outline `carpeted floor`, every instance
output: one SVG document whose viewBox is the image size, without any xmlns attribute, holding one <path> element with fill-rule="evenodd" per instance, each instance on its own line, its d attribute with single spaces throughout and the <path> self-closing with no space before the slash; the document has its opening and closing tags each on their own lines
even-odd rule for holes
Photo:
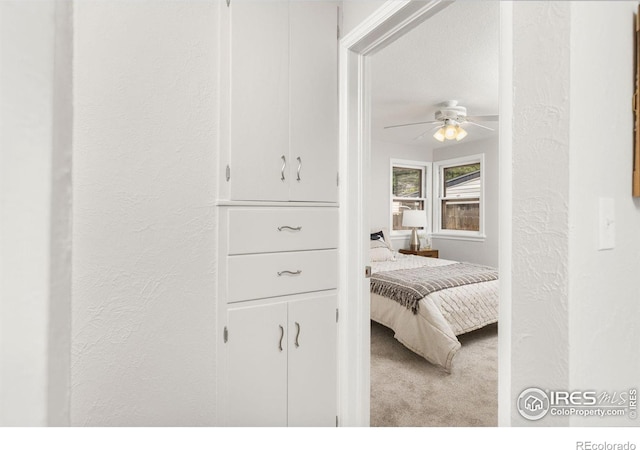
<svg viewBox="0 0 640 450">
<path fill-rule="evenodd" d="M 371 321 L 371 426 L 436 426 L 440 427 L 459 426 L 497 426 L 497 324 L 458 337 L 463 346 L 454 358 L 452 373 L 448 374 L 411 351 L 394 339 L 392 330 Z"/>
</svg>

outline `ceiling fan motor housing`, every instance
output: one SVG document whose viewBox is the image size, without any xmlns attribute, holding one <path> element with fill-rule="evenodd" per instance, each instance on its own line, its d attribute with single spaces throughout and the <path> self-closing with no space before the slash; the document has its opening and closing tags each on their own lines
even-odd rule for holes
<svg viewBox="0 0 640 450">
<path fill-rule="evenodd" d="M 463 121 L 467 114 L 466 108 L 461 106 L 453 106 L 444 108 L 435 112 L 435 119 L 444 121 L 448 119 L 458 121 L 458 122 Z"/>
</svg>

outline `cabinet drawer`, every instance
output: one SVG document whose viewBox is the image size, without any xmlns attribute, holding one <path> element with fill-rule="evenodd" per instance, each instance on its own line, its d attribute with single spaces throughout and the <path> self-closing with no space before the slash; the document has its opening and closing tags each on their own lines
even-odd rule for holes
<svg viewBox="0 0 640 450">
<path fill-rule="evenodd" d="M 332 289 L 337 288 L 337 250 L 320 250 L 314 251 L 231 256 L 228 257 L 228 303 L 300 293 Z"/>
<path fill-rule="evenodd" d="M 229 211 L 228 227 L 229 231 L 229 255 L 290 251 L 337 248 L 338 240 L 338 208 L 261 208 L 259 209 L 233 209 Z"/>
</svg>

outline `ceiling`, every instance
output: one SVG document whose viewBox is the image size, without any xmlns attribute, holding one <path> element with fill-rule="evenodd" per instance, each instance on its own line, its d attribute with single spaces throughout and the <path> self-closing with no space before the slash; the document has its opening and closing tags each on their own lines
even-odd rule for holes
<svg viewBox="0 0 640 450">
<path fill-rule="evenodd" d="M 432 138 L 433 132 L 425 134 L 423 139 L 414 138 L 437 125 L 418 125 L 384 130 L 385 126 L 414 122 L 435 120 L 434 115 L 444 100 L 458 100 L 459 104 L 466 107 L 468 116 L 498 114 L 499 10 L 499 1 L 457 1 L 449 6 L 372 57 L 372 138 L 376 140 L 434 148 L 455 145 L 456 141 L 439 142 Z M 498 122 L 480 123 L 496 130 L 491 132 L 472 125 L 465 125 L 468 135 L 463 142 L 489 138 L 497 133 Z"/>
</svg>

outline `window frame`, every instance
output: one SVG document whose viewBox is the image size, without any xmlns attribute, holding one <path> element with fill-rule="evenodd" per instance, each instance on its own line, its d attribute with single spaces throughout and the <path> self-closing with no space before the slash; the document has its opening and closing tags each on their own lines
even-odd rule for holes
<svg viewBox="0 0 640 450">
<path fill-rule="evenodd" d="M 436 192 L 433 198 L 433 228 L 432 237 L 439 239 L 453 239 L 475 241 L 484 241 L 486 237 L 484 220 L 485 216 L 485 161 L 484 154 L 478 154 L 469 156 L 438 161 L 433 162 L 433 181 Z M 444 200 L 453 200 L 443 196 L 444 190 L 444 170 L 448 168 L 480 163 L 480 181 L 481 185 L 479 199 L 479 231 L 455 230 L 442 229 L 442 209 Z"/>
<path fill-rule="evenodd" d="M 390 158 L 389 171 L 389 211 L 388 215 L 390 236 L 399 237 L 411 236 L 411 230 L 393 230 L 393 202 L 397 199 L 402 200 L 419 201 L 423 201 L 427 217 L 427 226 L 424 230 L 418 231 L 421 233 L 425 232 L 427 236 L 431 234 L 432 227 L 433 189 L 433 163 L 431 162 Z M 417 169 L 422 170 L 422 183 L 423 197 L 396 197 L 393 193 L 393 173 L 394 167 Z"/>
</svg>

